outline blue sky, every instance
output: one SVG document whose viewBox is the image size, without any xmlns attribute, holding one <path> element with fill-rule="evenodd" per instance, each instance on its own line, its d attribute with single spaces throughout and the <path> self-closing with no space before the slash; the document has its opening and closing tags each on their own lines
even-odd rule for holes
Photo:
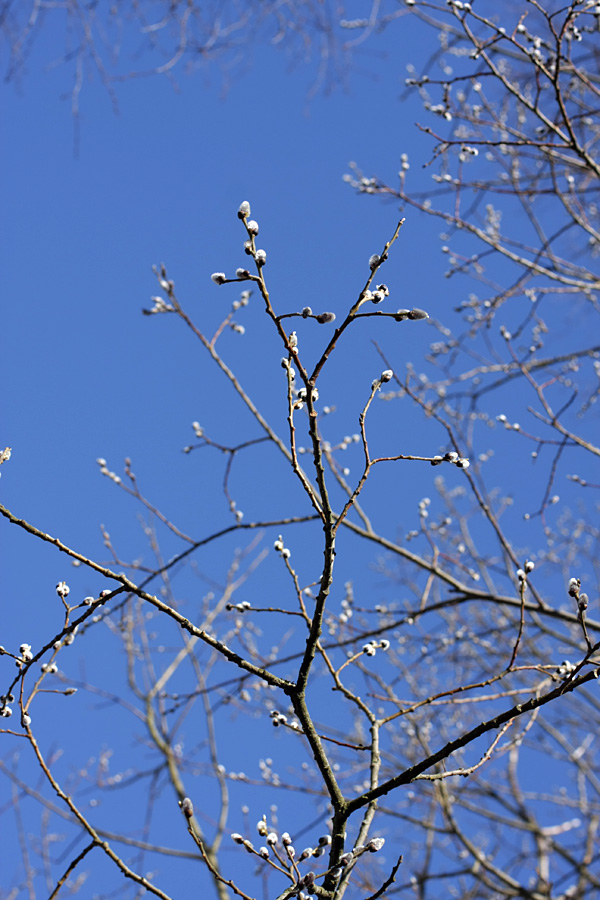
<svg viewBox="0 0 600 900">
<path fill-rule="evenodd" d="M 315 64 L 291 66 L 286 54 L 264 46 L 223 94 L 218 70 L 180 78 L 178 91 L 159 77 L 122 82 L 118 87 L 118 116 L 98 80 L 84 86 L 78 136 L 70 113 L 68 69 L 46 67 L 61 39 L 49 26 L 35 47 L 20 89 L 4 84 L 4 317 L 2 342 L 3 368 L 10 375 L 4 392 L 3 433 L 14 454 L 2 474 L 3 501 L 13 512 L 96 559 L 107 559 L 98 525 L 105 525 L 123 559 L 149 555 L 135 505 L 98 472 L 98 456 L 118 473 L 129 455 L 143 491 L 184 529 L 196 537 L 233 521 L 220 492 L 221 460 L 206 449 L 186 457 L 181 451 L 193 438 L 191 422 L 198 419 L 212 438 L 227 443 L 257 437 L 257 429 L 182 325 L 168 317 L 142 317 L 158 288 L 151 267 L 164 261 L 183 307 L 210 333 L 240 294 L 237 286 L 216 287 L 210 273 L 242 265 L 243 231 L 235 213 L 242 199 L 250 199 L 268 257 L 269 286 L 280 313 L 310 306 L 342 315 L 365 281 L 368 259 L 394 232 L 397 208 L 356 196 L 341 179 L 351 159 L 394 175 L 402 152 L 426 144 L 411 125 L 416 112 L 397 106 L 404 75 L 395 39 L 388 41 L 388 57 L 367 53 L 344 84 L 309 98 Z M 9 648 L 26 641 L 36 647 L 60 630 L 62 618 L 53 585 L 65 578 L 74 593 L 94 594 L 107 585 L 86 570 L 74 570 L 51 546 L 36 544 L 16 528 L 3 529 L 5 615 L 2 642 Z M 285 396 L 278 343 L 265 327 L 256 296 L 242 317 L 246 335 L 224 334 L 220 348 L 281 434 L 285 435 Z M 331 426 L 331 441 L 357 430 L 357 414 L 383 365 L 369 339 L 384 340 L 384 329 L 367 324 L 361 335 L 351 335 L 324 382 L 339 410 Z M 446 302 L 434 293 L 433 252 L 421 253 L 428 223 L 413 222 L 400 236 L 384 275 L 396 293 L 396 306 L 426 306 L 432 314 Z M 272 461 L 281 484 L 255 478 L 260 459 L 256 453 L 234 470 L 233 485 L 239 506 L 251 518 L 306 512 L 304 499 L 279 462 Z M 115 726 L 114 711 L 103 726 L 101 710 L 85 732 L 40 703 L 47 740 L 73 741 L 78 762 L 67 762 L 64 776 L 83 759 L 93 759 Z M 111 641 L 102 635 L 68 675 L 84 680 L 101 666 L 104 689 L 118 689 L 120 670 Z M 198 570 L 220 584 L 238 538 L 197 558 Z M 427 345 L 428 327 L 395 332 L 389 351 L 408 340 L 414 357 Z M 315 357 L 330 327 L 309 322 L 305 340 Z M 362 552 L 365 568 L 373 563 L 373 552 L 354 546 L 339 555 Z M 381 518 L 396 522 L 398 505 L 380 507 Z M 271 590 L 287 590 L 287 583 L 279 572 L 270 579 Z M 304 526 L 297 547 L 317 546 Z M 240 769 L 238 755 L 223 749 L 226 764 Z M 94 821 L 111 824 L 106 800 Z M 372 419 L 382 425 L 389 407 L 376 407 Z M 236 805 L 252 802 L 252 790 L 245 786 Z M 389 415 L 383 428 L 395 435 L 400 425 Z M 166 557 L 180 546 L 163 534 Z M 313 580 L 319 573 L 308 562 L 302 576 Z M 114 766 L 125 765 L 116 741 Z M 179 875 L 169 874 L 175 895 Z M 421 488 L 411 485 L 415 505 Z M 249 596 L 260 595 L 260 581 Z"/>
<path fill-rule="evenodd" d="M 151 502 L 196 539 L 233 522 L 220 488 L 224 459 L 208 448 L 185 455 L 181 449 L 194 441 L 191 423 L 197 419 L 212 439 L 229 445 L 260 436 L 256 426 L 197 342 L 175 317 L 141 315 L 158 291 L 152 266 L 164 262 L 184 310 L 211 335 L 241 293 L 239 285 L 215 286 L 209 275 L 244 265 L 243 230 L 236 213 L 241 200 L 250 200 L 267 256 L 266 277 L 277 312 L 297 311 L 305 306 L 342 315 L 356 298 L 368 274 L 368 260 L 393 233 L 399 214 L 397 204 L 357 195 L 342 181 L 350 160 L 394 183 L 402 152 L 409 153 L 414 187 L 429 184 L 429 141 L 413 124 L 424 115 L 414 99 L 399 103 L 408 62 L 428 52 L 407 20 L 360 46 L 342 83 L 334 80 L 312 95 L 317 61 L 292 64 L 287 52 L 261 44 L 224 86 L 218 67 L 177 75 L 178 89 L 160 76 L 127 80 L 117 85 L 118 115 L 98 79 L 84 83 L 77 127 L 70 110 L 71 69 L 47 64 L 60 53 L 62 31 L 49 18 L 19 85 L 3 84 L 3 372 L 2 446 L 11 445 L 13 457 L 2 469 L 2 502 L 16 514 L 94 559 L 108 559 L 99 524 L 107 528 L 122 559 L 152 560 L 134 502 L 99 474 L 99 456 L 119 475 L 126 456 Z M 435 322 L 458 325 L 454 308 L 469 292 L 464 283 L 447 282 L 437 222 L 411 211 L 382 275 L 392 291 L 391 307 L 425 307 L 433 321 L 396 325 L 368 320 L 349 332 L 321 380 L 321 402 L 338 406 L 323 428 L 332 444 L 357 431 L 357 416 L 384 365 L 372 341 L 377 342 L 398 372 L 410 361 L 418 368 L 437 332 Z M 2 529 L 4 607 L 2 644 L 14 649 L 24 640 L 36 647 L 62 628 L 54 586 L 64 578 L 75 595 L 96 594 L 107 585 L 85 569 L 73 569 L 54 548 L 36 542 L 16 528 Z M 280 366 L 281 348 L 255 296 L 237 318 L 246 334 L 224 333 L 218 347 L 281 436 L 286 436 L 284 377 Z M 249 519 L 307 513 L 307 502 L 280 460 L 255 449 L 234 464 L 231 487 L 239 507 Z M 417 501 L 432 493 L 432 470 L 425 466 L 373 472 L 370 509 L 377 526 L 394 537 L 418 526 Z M 89 727 L 39 704 L 46 745 L 61 740 L 78 751 L 60 772 L 67 778 L 114 738 L 116 708 L 88 698 L 76 700 Z M 444 434 L 405 402 L 373 404 L 369 433 L 377 452 L 431 455 L 443 448 Z M 379 554 L 351 539 L 340 542 L 333 602 L 339 604 L 349 577 L 371 602 L 397 600 L 398 587 L 376 568 Z M 234 550 L 251 542 L 236 535 L 198 554 L 193 568 L 174 575 L 174 592 L 182 603 L 222 585 Z M 105 691 L 118 690 L 123 666 L 113 635 L 102 632 L 74 658 L 67 676 L 75 681 L 101 680 Z M 481 451 L 493 443 L 499 459 L 493 472 L 516 499 L 506 518 L 521 523 L 532 470 L 510 466 L 515 436 L 501 430 L 481 437 Z M 223 746 L 225 765 L 239 768 L 240 741 L 250 768 L 265 751 L 263 736 L 234 720 Z M 302 583 L 318 578 L 319 535 L 303 524 L 289 538 Z M 290 588 L 284 572 L 270 563 L 268 578 L 250 580 L 243 596 L 271 605 Z M 262 793 L 233 785 L 231 829 L 241 831 L 239 807 L 247 802 L 251 824 L 262 812 Z M 297 326 L 304 353 L 316 360 L 331 327 L 309 322 Z M 158 826 L 167 842 L 188 848 L 178 811 L 170 809 Z M 115 770 L 126 767 L 135 738 L 115 736 Z M 326 816 L 300 798 L 285 810 L 304 822 Z M 94 815 L 108 827 L 121 799 L 112 797 Z M 188 870 L 175 868 L 168 874 L 174 897 Z M 179 542 L 161 531 L 164 558 L 180 549 Z M 490 413 L 503 413 L 508 390 L 491 400 Z M 360 471 L 358 446 L 346 452 L 352 474 Z M 278 529 L 270 529 L 250 557 L 271 546 Z M 264 625 L 266 640 L 283 641 L 279 625 Z M 277 734 L 278 765 L 291 765 Z M 518 531 L 520 546 L 536 546 L 530 532 Z M 112 884 L 112 874 L 102 871 L 96 884 Z M 452 468 L 446 478 L 460 485 L 461 472 Z"/>
<path fill-rule="evenodd" d="M 49 29 L 36 46 L 20 91 L 4 86 L 4 158 L 6 162 L 4 231 L 6 308 L 3 348 L 6 369 L 15 375 L 5 400 L 4 423 L 14 453 L 2 484 L 6 505 L 68 542 L 83 540 L 90 553 L 99 551 L 98 521 L 108 525 L 122 501 L 99 474 L 94 460 L 101 455 L 115 471 L 127 455 L 158 506 L 178 492 L 191 464 L 180 449 L 192 439 L 191 422 L 199 419 L 215 439 L 230 440 L 239 433 L 238 419 L 221 416 L 226 391 L 179 322 L 140 315 L 158 289 L 150 267 L 164 261 L 185 309 L 210 331 L 239 293 L 235 285 L 219 289 L 210 280 L 211 272 L 240 266 L 243 232 L 235 214 L 242 199 L 250 199 L 268 255 L 269 284 L 281 312 L 308 304 L 341 313 L 365 278 L 366 261 L 392 233 L 399 213 L 393 203 L 378 203 L 355 195 L 341 179 L 352 159 L 394 176 L 401 152 L 426 145 L 412 124 L 417 111 L 396 103 L 405 76 L 401 62 L 371 54 L 361 63 L 371 74 L 349 73 L 348 85 L 308 98 L 315 66 L 291 66 L 286 54 L 265 46 L 222 96 L 218 70 L 179 80 L 178 92 L 161 77 L 126 81 L 118 86 L 119 116 L 98 81 L 84 85 L 77 157 L 68 93 L 70 69 L 44 67 L 59 36 Z M 433 315 L 448 303 L 433 291 L 435 267 L 443 269 L 437 247 L 419 252 L 430 224 L 413 221 L 403 229 L 385 273 L 401 305 L 425 305 Z M 368 338 L 383 336 L 382 328 L 363 333 L 336 372 L 350 391 L 358 371 L 353 354 L 360 354 L 362 395 L 382 365 Z M 227 349 L 251 378 L 265 331 L 255 301 L 244 321 L 246 336 L 226 335 Z M 410 332 L 411 347 L 426 346 L 428 328 Z M 63 561 L 53 553 L 51 585 L 62 577 Z M 327 329 L 312 324 L 316 351 Z M 356 404 L 341 429 L 356 429 Z"/>
</svg>

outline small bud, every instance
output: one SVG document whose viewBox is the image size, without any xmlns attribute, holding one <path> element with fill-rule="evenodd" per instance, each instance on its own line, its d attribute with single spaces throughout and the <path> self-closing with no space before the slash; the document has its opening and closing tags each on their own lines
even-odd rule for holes
<svg viewBox="0 0 600 900">
<path fill-rule="evenodd" d="M 240 279 L 246 279 L 250 278 L 251 274 L 248 269 L 247 269 L 240 267 L 236 269 L 236 277 Z"/>
<path fill-rule="evenodd" d="M 264 847 L 260 847 L 259 851 L 259 855 L 264 859 L 269 859 L 269 852 L 267 848 L 263 846 Z"/>
<path fill-rule="evenodd" d="M 369 267 L 373 270 L 377 268 L 381 261 L 381 257 L 377 254 L 373 254 L 369 259 Z"/>
<path fill-rule="evenodd" d="M 436 455 L 430 461 L 431 466 L 435 466 L 439 465 L 444 461 L 442 456 Z"/>
<path fill-rule="evenodd" d="M 259 234 L 259 228 L 258 223 L 254 220 L 250 220 L 246 226 L 249 233 L 255 236 Z"/>
<path fill-rule="evenodd" d="M 470 463 L 469 459 L 465 458 L 459 458 L 455 463 L 457 467 L 462 469 L 466 469 L 470 467 Z"/>
<path fill-rule="evenodd" d="M 380 850 L 383 846 L 385 842 L 384 838 L 372 838 L 366 845 L 366 849 L 370 852 L 376 852 Z"/>
<path fill-rule="evenodd" d="M 191 819 L 193 816 L 193 804 L 190 798 L 186 797 L 179 804 L 182 811 L 184 815 L 187 819 Z"/>
<path fill-rule="evenodd" d="M 67 584 L 63 580 L 56 585 L 56 589 L 57 595 L 63 599 L 67 597 L 70 592 L 70 589 Z"/>
<path fill-rule="evenodd" d="M 380 379 L 382 383 L 386 383 L 390 381 L 393 377 L 394 374 L 392 369 L 388 369 L 383 371 L 380 377 Z"/>
<path fill-rule="evenodd" d="M 247 218 L 250 214 L 251 210 L 250 205 L 248 201 L 243 201 L 240 205 L 238 212 L 238 216 L 241 220 Z"/>
<path fill-rule="evenodd" d="M 534 569 L 535 565 L 533 561 L 526 561 L 525 564 L 525 572 L 528 573 L 532 571 Z"/>
<path fill-rule="evenodd" d="M 232 833 L 231 835 L 231 839 L 238 844 L 243 844 L 244 840 L 241 834 L 237 833 Z"/>
<path fill-rule="evenodd" d="M 266 836 L 266 841 L 269 846 L 275 846 L 277 843 L 278 837 L 277 839 L 277 834 L 273 832 L 271 832 Z"/>
<path fill-rule="evenodd" d="M 265 251 L 259 248 L 256 252 L 254 257 L 256 264 L 259 268 L 265 265 L 267 256 Z"/>
<path fill-rule="evenodd" d="M 327 324 L 333 322 L 337 316 L 331 312 L 325 312 L 320 314 L 315 317 L 317 322 L 320 324 Z"/>
<path fill-rule="evenodd" d="M 588 606 L 589 599 L 587 594 L 582 592 L 579 596 L 577 602 L 579 611 L 582 612 L 586 610 Z"/>
<path fill-rule="evenodd" d="M 579 579 L 573 577 L 569 580 L 568 591 L 569 596 L 576 598 L 579 596 L 579 589 L 581 583 Z"/>
<path fill-rule="evenodd" d="M 291 845 L 292 844 L 292 840 L 288 832 L 284 832 L 282 835 L 281 839 L 284 846 L 287 847 Z"/>
<path fill-rule="evenodd" d="M 408 318 L 411 320 L 420 320 L 430 318 L 427 312 L 422 309 L 414 308 L 408 312 Z"/>
<path fill-rule="evenodd" d="M 575 666 L 572 662 L 568 660 L 564 660 L 558 668 L 557 667 L 556 673 L 561 677 L 569 675 L 575 668 Z"/>
<path fill-rule="evenodd" d="M 302 309 L 302 313 L 301 314 L 303 318 L 307 318 L 313 315 L 311 307 L 307 306 Z"/>
</svg>

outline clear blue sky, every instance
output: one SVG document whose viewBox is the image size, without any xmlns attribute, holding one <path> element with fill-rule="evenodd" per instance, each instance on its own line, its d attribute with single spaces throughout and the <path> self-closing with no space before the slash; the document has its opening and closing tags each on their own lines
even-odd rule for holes
<svg viewBox="0 0 600 900">
<path fill-rule="evenodd" d="M 126 455 L 157 506 L 184 516 L 190 529 L 196 512 L 186 499 L 188 473 L 199 466 L 200 457 L 184 458 L 180 449 L 192 440 L 191 421 L 200 420 L 214 440 L 233 441 L 247 438 L 240 419 L 222 415 L 224 401 L 233 397 L 181 324 L 166 317 L 145 318 L 140 314 L 158 288 L 150 266 L 165 262 L 183 307 L 210 332 L 239 293 L 236 285 L 219 289 L 209 279 L 214 270 L 232 271 L 247 258 L 240 252 L 243 232 L 235 214 L 242 199 L 249 199 L 261 227 L 260 243 L 268 251 L 268 279 L 279 312 L 307 306 L 343 313 L 364 281 L 367 261 L 393 232 L 399 214 L 395 205 L 357 196 L 341 180 L 351 159 L 393 179 L 402 153 L 428 147 L 413 125 L 418 108 L 397 104 L 405 76 L 401 30 L 380 40 L 380 55 L 365 50 L 343 84 L 309 98 L 316 64 L 291 66 L 286 54 L 264 45 L 223 96 L 218 68 L 178 79 L 179 91 L 159 77 L 126 81 L 117 86 L 118 116 L 97 79 L 83 88 L 77 157 L 74 153 L 75 128 L 70 112 L 71 69 L 43 65 L 59 53 L 61 33 L 50 28 L 35 47 L 20 89 L 4 85 L 4 289 L 3 360 L 11 382 L 4 401 L 3 430 L 14 454 L 1 479 L 5 504 L 27 519 L 94 554 L 102 553 L 98 522 L 135 544 L 127 504 L 98 473 L 96 458 L 102 456 L 117 471 Z M 449 310 L 451 303 L 435 287 L 443 268 L 433 224 L 413 217 L 402 232 L 384 276 L 393 289 L 393 306 L 425 306 L 433 316 Z M 428 326 L 384 337 L 384 329 L 365 327 L 336 369 L 345 396 L 356 387 L 362 400 L 382 364 L 369 339 L 378 338 L 393 357 L 399 342 L 409 342 L 414 363 L 432 338 Z M 241 317 L 246 335 L 225 334 L 222 343 L 246 385 L 264 356 L 262 341 L 269 340 L 277 364 L 281 350 L 265 329 L 257 298 Z M 331 440 L 357 428 L 357 403 L 334 398 L 341 411 Z M 38 547 L 49 566 L 36 589 L 65 577 L 63 559 Z M 320 347 L 328 328 L 311 323 L 308 339 Z M 276 391 L 262 381 L 264 396 L 281 393 L 281 371 L 275 366 Z M 29 541 L 12 532 L 8 537 L 27 556 Z M 32 588 L 16 579 L 22 602 Z"/>
<path fill-rule="evenodd" d="M 193 441 L 192 421 L 198 420 L 212 439 L 231 445 L 260 434 L 197 342 L 175 317 L 141 315 L 158 291 L 151 265 L 165 262 L 182 306 L 198 324 L 212 334 L 240 292 L 237 286 L 216 287 L 209 275 L 245 264 L 237 207 L 247 198 L 261 227 L 259 244 L 268 252 L 267 279 L 278 313 L 305 307 L 344 314 L 368 275 L 368 260 L 392 234 L 399 215 L 397 205 L 357 195 L 341 180 L 350 160 L 394 183 L 402 152 L 409 153 L 415 186 L 428 183 L 429 142 L 413 125 L 423 112 L 413 100 L 400 104 L 407 64 L 424 53 L 407 21 L 362 45 L 344 79 L 309 97 L 317 62 L 292 66 L 285 52 L 261 44 L 224 90 L 218 68 L 206 68 L 189 78 L 177 72 L 178 89 L 160 77 L 127 80 L 117 85 L 118 116 L 98 79 L 84 83 L 77 130 L 70 113 L 70 69 L 46 65 L 60 54 L 61 30 L 49 19 L 19 86 L 3 84 L 3 201 L 2 446 L 12 446 L 12 460 L 2 467 L 2 502 L 18 515 L 95 559 L 107 559 L 98 525 L 105 524 L 123 560 L 141 557 L 152 563 L 135 504 L 98 472 L 98 456 L 120 475 L 124 457 L 130 456 L 143 493 L 195 539 L 233 522 L 219 487 L 224 461 L 208 448 L 186 456 L 181 449 Z M 14 651 L 23 640 L 36 647 L 62 626 L 54 585 L 64 578 L 75 594 L 96 594 L 106 585 L 85 569 L 74 570 L 60 554 L 11 527 L 3 527 L 3 644 Z M 376 340 L 400 373 L 409 361 L 418 368 L 437 332 L 430 322 L 388 327 L 371 320 L 349 336 L 322 381 L 321 402 L 339 406 L 326 435 L 333 443 L 357 431 L 357 415 L 383 365 L 371 341 Z M 392 291 L 391 307 L 424 307 L 433 319 L 453 326 L 465 288 L 445 280 L 437 223 L 411 212 L 382 275 Z M 286 436 L 284 380 L 280 365 L 281 349 L 255 297 L 238 318 L 246 334 L 224 333 L 218 347 L 281 436 Z M 306 502 L 279 460 L 261 469 L 261 452 L 251 451 L 232 476 L 232 493 L 248 519 L 307 513 Z M 374 473 L 370 513 L 392 537 L 417 526 L 417 500 L 432 493 L 432 468 L 425 466 L 390 474 Z M 377 402 L 372 412 L 371 433 L 378 453 L 437 454 L 445 437 L 408 407 Z M 107 742 L 115 743 L 118 771 L 133 746 L 101 731 L 114 729 L 114 717 L 85 734 L 40 703 L 46 746 L 69 732 L 79 753 L 64 764 L 64 778 Z M 386 603 L 395 597 L 393 584 L 372 570 L 377 554 L 350 540 L 339 547 L 339 581 L 331 600 L 339 605 L 347 578 Z M 178 599 L 207 591 L 207 579 L 221 585 L 234 548 L 248 543 L 236 537 L 196 557 L 197 572 L 184 572 L 173 581 Z M 104 687 L 117 689 L 123 661 L 107 635 L 87 642 L 67 676 L 97 682 L 104 666 Z M 256 775 L 256 758 L 274 752 L 234 723 L 222 749 L 227 766 L 242 768 L 237 751 L 244 740 L 248 765 Z M 518 496 L 513 521 L 520 521 L 528 501 L 517 494 L 531 476 L 506 465 L 504 431 L 487 439 L 500 449 L 497 473 Z M 317 540 L 304 525 L 289 540 L 304 582 L 317 577 L 319 563 L 309 558 Z M 266 581 L 252 580 L 242 598 L 273 603 L 290 588 L 276 567 Z M 249 803 L 251 824 L 263 814 L 262 795 L 245 786 L 232 800 L 231 829 L 241 831 L 240 803 Z M 301 322 L 297 328 L 307 352 L 315 357 L 331 327 Z M 163 822 L 165 842 L 192 850 L 173 810 Z M 181 547 L 169 534 L 161 536 L 165 558 Z M 347 451 L 352 474 L 359 472 L 359 449 Z M 96 820 L 110 827 L 109 801 Z M 114 884 L 114 875 L 103 872 L 95 884 Z M 178 875 L 170 875 L 167 887 L 177 897 Z M 82 717 L 94 701 L 81 696 Z M 276 529 L 262 541 L 270 550 Z"/>
</svg>

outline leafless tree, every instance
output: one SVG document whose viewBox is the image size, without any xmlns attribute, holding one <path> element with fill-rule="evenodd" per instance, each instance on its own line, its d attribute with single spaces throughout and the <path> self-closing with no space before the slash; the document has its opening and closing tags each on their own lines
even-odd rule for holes
<svg viewBox="0 0 600 900">
<path fill-rule="evenodd" d="M 100 472 L 141 506 L 152 559 L 123 559 L 105 531 L 109 562 L 92 560 L 1 506 L 3 517 L 58 550 L 100 579 L 97 593 L 82 600 L 65 580 L 56 587 L 64 617 L 43 647 L 3 648 L 17 670 L 4 676 L 5 741 L 26 744 L 36 766 L 1 764 L 13 792 L 9 812 L 22 824 L 22 806 L 40 808 L 37 837 L 18 824 L 22 885 L 32 897 L 86 892 L 90 876 L 115 889 L 121 876 L 158 897 L 185 896 L 184 879 L 224 897 L 441 897 L 563 900 L 598 897 L 599 733 L 598 549 L 595 414 L 599 374 L 597 240 L 597 11 L 594 4 L 514 4 L 499 25 L 483 4 L 409 2 L 406 8 L 439 43 L 422 71 L 410 71 L 408 88 L 422 96 L 433 155 L 413 192 L 406 157 L 395 182 L 353 168 L 347 180 L 362 193 L 395 198 L 403 208 L 439 218 L 449 277 L 464 275 L 479 282 L 448 321 L 433 321 L 421 307 L 396 309 L 382 270 L 402 235 L 403 218 L 376 254 L 365 253 L 365 276 L 342 319 L 321 308 L 288 309 L 269 289 L 267 258 L 246 201 L 237 213 L 246 256 L 211 277 L 234 301 L 216 331 L 209 332 L 190 315 L 165 266 L 156 268 L 158 290 L 145 314 L 179 319 L 249 412 L 247 432 L 233 445 L 194 422 L 189 461 L 203 454 L 222 479 L 231 525 L 190 535 L 145 496 L 128 459 L 120 476 L 99 458 Z M 42 714 L 47 691 L 71 694 L 77 687 L 102 703 L 85 718 L 94 734 L 106 727 L 108 748 L 124 731 L 137 741 L 114 767 L 110 749 L 99 750 L 93 768 L 68 741 L 70 702 L 64 698 L 62 763 Z M 346 346 L 374 321 L 380 323 L 381 372 L 365 374 L 364 394 L 334 398 L 356 413 L 356 434 L 338 434 L 323 382 Z M 254 359 L 261 377 L 236 369 L 221 352 L 225 332 L 243 334 L 246 315 L 263 318 L 265 359 Z M 70 644 L 120 650 L 126 660 L 124 684 L 101 667 L 74 678 Z M 392 529 L 377 527 L 381 498 L 425 468 L 432 488 L 413 510 L 396 490 Z M 408 365 L 388 336 L 430 326 L 439 332 L 419 370 Z M 389 587 L 385 601 L 377 602 L 358 568 L 369 554 Z M 252 495 L 259 512 L 242 507 L 234 485 L 253 480 L 279 487 Z M 210 590 L 198 600 L 198 556 L 209 548 L 215 553 Z M 349 29 L 396 27 L 397 15 L 345 23 Z M 404 424 L 400 448 L 384 425 L 399 403 Z M 103 797 L 102 815 L 89 803 L 89 788 Z M 228 567 L 220 574 L 219 547 L 231 548 Z M 51 848 L 61 833 L 67 848 L 58 861 Z M 280 398 L 280 420 L 260 411 Z"/>
</svg>

